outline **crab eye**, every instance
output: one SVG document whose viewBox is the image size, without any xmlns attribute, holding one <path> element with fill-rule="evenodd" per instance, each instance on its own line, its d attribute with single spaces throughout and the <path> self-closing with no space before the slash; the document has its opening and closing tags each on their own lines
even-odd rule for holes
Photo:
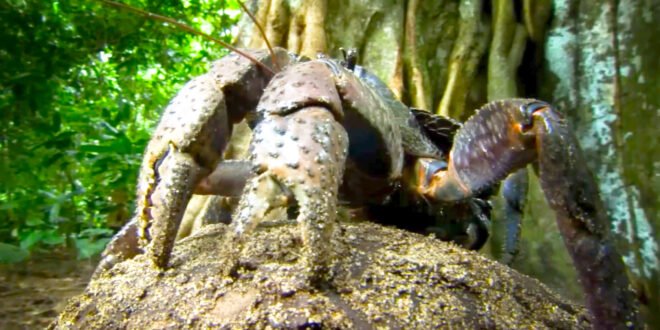
<svg viewBox="0 0 660 330">
<path fill-rule="evenodd" d="M 528 103 L 525 103 L 520 106 L 520 110 L 526 120 L 523 124 L 523 129 L 526 130 L 530 128 L 533 124 L 533 114 L 538 111 L 551 106 L 547 103 L 542 101 L 535 100 Z"/>
<path fill-rule="evenodd" d="M 416 166 L 415 175 L 416 179 L 414 181 L 418 183 L 420 187 L 425 187 L 429 185 L 433 180 L 435 174 L 439 172 L 447 170 L 448 166 L 447 162 L 442 160 L 426 158 L 427 159 L 419 159 Z"/>
<path fill-rule="evenodd" d="M 551 106 L 547 103 L 542 101 L 537 101 L 535 100 L 523 106 L 523 111 L 529 115 L 531 116 L 533 113 L 544 108 L 547 108 Z"/>
<path fill-rule="evenodd" d="M 539 111 L 547 108 L 551 108 L 550 104 L 546 102 L 537 100 L 533 100 L 533 101 L 524 104 L 520 106 L 520 110 L 525 116 L 527 118 L 531 119 L 534 114 L 535 113 Z"/>
<path fill-rule="evenodd" d="M 433 160 L 435 161 L 428 162 L 425 168 L 425 173 L 424 177 L 428 180 L 436 173 L 440 171 L 444 171 L 447 170 L 448 166 L 447 162 L 438 160 Z"/>
</svg>

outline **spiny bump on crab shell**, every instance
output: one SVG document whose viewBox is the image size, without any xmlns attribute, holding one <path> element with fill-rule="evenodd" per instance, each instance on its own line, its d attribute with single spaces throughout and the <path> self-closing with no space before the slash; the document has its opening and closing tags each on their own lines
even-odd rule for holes
<svg viewBox="0 0 660 330">
<path fill-rule="evenodd" d="M 305 62 L 297 65 L 288 67 L 274 77 L 265 89 L 262 97 L 257 107 L 257 111 L 262 112 L 267 112 L 273 114 L 284 114 L 312 105 L 318 105 L 326 107 L 338 120 L 344 115 L 340 106 L 341 102 L 336 91 L 334 79 L 324 64 L 316 62 Z M 315 77 L 311 80 L 309 77 Z"/>
<path fill-rule="evenodd" d="M 261 165 L 278 178 L 291 178 L 291 185 L 328 186 L 337 185 L 343 171 L 343 163 L 346 156 L 345 133 L 343 128 L 334 118 L 332 112 L 323 107 L 311 106 L 283 116 L 279 114 L 268 114 L 257 127 L 251 148 L 252 161 Z"/>
</svg>

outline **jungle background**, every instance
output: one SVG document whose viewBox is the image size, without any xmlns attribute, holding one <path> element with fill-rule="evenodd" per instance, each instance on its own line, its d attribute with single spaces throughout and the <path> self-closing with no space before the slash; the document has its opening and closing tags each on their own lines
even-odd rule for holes
<svg viewBox="0 0 660 330">
<path fill-rule="evenodd" d="M 660 1 L 611 0 L 607 1 L 519 0 L 372 1 L 315 0 L 311 1 L 257 0 L 245 2 L 263 26 L 271 43 L 313 58 L 319 51 L 341 58 L 340 47 L 358 49 L 359 63 L 371 69 L 407 104 L 463 120 L 487 100 L 519 96 L 542 98 L 553 103 L 571 120 L 595 176 L 612 222 L 612 230 L 650 322 L 660 324 L 658 252 L 660 196 L 660 136 L 656 128 L 660 113 L 658 43 L 660 11 Z M 213 42 L 152 19 L 90 1 L 0 0 L 0 174 L 0 298 L 0 328 L 46 325 L 55 314 L 63 299 L 82 290 L 98 255 L 111 236 L 131 216 L 136 178 L 142 152 L 165 104 L 188 79 L 205 71 L 210 62 L 226 54 L 227 50 Z M 566 296 L 579 301 L 581 293 L 572 266 L 537 183 L 532 178 L 525 212 L 521 248 L 513 267 L 548 284 Z M 131 0 L 124 3 L 172 18 L 218 38 L 247 47 L 264 48 L 263 39 L 235 1 L 174 0 Z M 494 236 L 484 254 L 500 258 L 503 231 L 494 223 Z"/>
</svg>

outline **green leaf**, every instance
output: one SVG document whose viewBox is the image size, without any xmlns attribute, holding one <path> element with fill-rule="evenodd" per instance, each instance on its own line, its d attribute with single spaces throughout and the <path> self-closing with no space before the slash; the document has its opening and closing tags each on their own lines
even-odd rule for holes
<svg viewBox="0 0 660 330">
<path fill-rule="evenodd" d="M 60 214 L 61 203 L 54 203 L 49 210 L 49 221 L 50 223 L 54 223 L 59 216 Z"/>
<path fill-rule="evenodd" d="M 27 236 L 23 237 L 20 242 L 20 248 L 24 250 L 28 250 L 30 249 L 42 240 L 43 235 L 43 231 L 39 230 L 35 230 L 33 231 L 28 233 Z"/>
<path fill-rule="evenodd" d="M 110 240 L 110 238 L 99 239 L 79 238 L 74 239 L 76 248 L 78 252 L 78 259 L 86 259 L 101 253 L 107 244 Z"/>
<path fill-rule="evenodd" d="M 57 162 L 65 156 L 65 154 L 60 152 L 58 152 L 43 159 L 42 163 L 41 161 L 42 166 L 47 166 L 55 164 Z"/>
<path fill-rule="evenodd" d="M 39 148 L 43 148 L 56 149 L 62 150 L 66 149 L 73 144 L 73 138 L 77 133 L 73 131 L 64 131 L 58 133 L 49 139 L 44 142 L 38 143 L 30 148 L 30 151 L 33 151 Z M 41 128 L 45 130 L 49 130 L 46 126 Z"/>
<path fill-rule="evenodd" d="M 28 217 L 25 223 L 28 227 L 34 227 L 42 225 L 46 222 L 43 221 L 43 219 L 35 217 Z"/>
<path fill-rule="evenodd" d="M 41 239 L 41 243 L 48 245 L 59 245 L 64 243 L 65 239 L 63 235 L 59 233 L 56 229 L 50 229 L 52 230 L 48 230 L 44 231 Z"/>
<path fill-rule="evenodd" d="M 113 148 L 110 146 L 104 145 L 84 144 L 86 145 L 82 145 L 78 148 L 80 152 L 88 153 L 109 153 L 113 151 Z"/>
<path fill-rule="evenodd" d="M 0 242 L 0 264 L 5 263 L 17 263 L 26 260 L 29 256 L 29 252 L 17 246 Z"/>
<path fill-rule="evenodd" d="M 0 200 L 0 241 L 12 244 L 27 250 L 37 245 L 61 244 L 69 231 L 88 227 L 92 220 L 102 226 L 114 209 L 108 196 L 119 190 L 133 190 L 143 151 L 158 117 L 158 113 L 186 80 L 205 71 L 210 58 L 217 58 L 222 50 L 186 33 L 181 33 L 136 15 L 107 8 L 93 1 L 74 1 L 10 0 L 0 11 L 0 27 L 3 32 L 0 54 L 12 54 L 0 61 L 0 75 L 5 88 L 0 93 L 0 107 L 7 122 L 3 122 L 3 137 L 0 146 L 10 157 L 0 165 L 2 193 L 7 195 Z M 236 3 L 191 0 L 189 8 L 183 12 L 180 3 L 167 1 L 151 9 L 198 26 L 211 23 L 214 34 L 230 40 L 226 33 L 234 21 L 223 18 L 228 14 L 225 8 L 238 8 Z M 96 228 L 72 235 L 79 238 L 110 237 L 111 233 L 104 228 Z M 133 6 L 148 7 L 148 1 L 132 1 Z M 126 208 L 125 202 L 117 207 Z"/>
</svg>

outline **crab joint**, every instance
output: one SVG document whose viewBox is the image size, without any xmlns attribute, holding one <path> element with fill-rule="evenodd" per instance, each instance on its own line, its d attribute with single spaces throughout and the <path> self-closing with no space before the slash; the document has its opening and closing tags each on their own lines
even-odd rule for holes
<svg viewBox="0 0 660 330">
<path fill-rule="evenodd" d="M 430 200 L 447 201 L 458 201 L 470 197 L 472 194 L 468 186 L 460 179 L 453 166 L 449 165 L 444 161 L 430 158 L 418 158 L 415 163 L 414 170 L 414 176 L 415 180 L 411 181 L 416 184 L 418 193 L 426 198 Z"/>
</svg>

